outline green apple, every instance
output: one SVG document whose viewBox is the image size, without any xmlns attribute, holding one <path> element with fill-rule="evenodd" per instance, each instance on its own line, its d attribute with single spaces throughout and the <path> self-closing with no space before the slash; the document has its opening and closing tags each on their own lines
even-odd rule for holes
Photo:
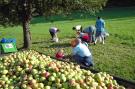
<svg viewBox="0 0 135 89">
<path fill-rule="evenodd" d="M 97 84 L 99 83 L 95 82 L 90 83 L 92 84 L 92 87 L 97 87 L 99 85 Z"/>
<path fill-rule="evenodd" d="M 19 66 L 17 66 L 16 70 L 19 72 L 23 71 L 21 70 L 23 69 Z"/>
<path fill-rule="evenodd" d="M 118 85 L 116 80 L 111 81 L 113 82 L 113 85 Z"/>
<path fill-rule="evenodd" d="M 50 81 L 48 82 L 47 80 L 47 83 L 50 87 L 52 84 L 52 82 Z"/>
<path fill-rule="evenodd" d="M 36 89 L 40 86 L 37 85 L 39 84 L 37 83 L 34 84 L 33 82 L 33 88 Z"/>
<path fill-rule="evenodd" d="M 100 86 L 97 86 L 96 89 L 104 89 Z"/>
<path fill-rule="evenodd" d="M 24 89 L 26 89 L 27 85 L 26 84 L 22 84 L 21 88 L 22 87 Z"/>
<path fill-rule="evenodd" d="M 44 77 L 40 77 L 40 81 L 45 81 L 47 79 Z"/>
<path fill-rule="evenodd" d="M 29 86 L 28 86 L 24 89 L 33 89 Z"/>
<path fill-rule="evenodd" d="M 4 77 L 3 75 L 2 79 L 6 82 L 8 81 L 8 77 L 6 76 Z"/>
<path fill-rule="evenodd" d="M 58 89 L 62 87 L 62 84 L 58 83 L 56 83 L 56 86 Z"/>
<path fill-rule="evenodd" d="M 66 82 L 62 84 L 62 87 L 66 89 L 68 89 L 68 85 L 69 87 L 68 82 L 67 84 Z"/>
<path fill-rule="evenodd" d="M 55 77 L 54 76 L 50 76 L 52 77 L 49 77 L 49 81 L 51 82 L 55 81 Z"/>
<path fill-rule="evenodd" d="M 33 76 L 31 74 L 29 77 L 28 75 L 28 80 L 32 80 L 33 78 Z"/>
<path fill-rule="evenodd" d="M 81 89 L 80 85 L 76 83 L 75 88 L 77 89 Z"/>
<path fill-rule="evenodd" d="M 6 75 L 8 72 L 8 70 L 3 70 L 2 74 Z"/>
<path fill-rule="evenodd" d="M 45 86 L 45 89 L 51 89 L 51 87 L 49 86 Z"/>
<path fill-rule="evenodd" d="M 38 73 L 37 69 L 33 69 L 32 72 L 33 75 L 38 74 Z"/>
<path fill-rule="evenodd" d="M 55 82 L 58 83 L 62 82 L 61 81 L 59 78 L 55 78 Z"/>
<path fill-rule="evenodd" d="M 52 73 L 52 76 L 55 77 L 58 75 L 56 73 Z"/>
<path fill-rule="evenodd" d="M 64 76 L 61 76 L 61 80 L 64 82 L 66 82 L 67 78 L 66 80 L 65 74 Z"/>
<path fill-rule="evenodd" d="M 36 84 L 38 82 L 34 79 L 32 79 L 31 82 L 32 84 Z"/>
<path fill-rule="evenodd" d="M 104 81 L 104 79 L 102 78 L 100 73 L 97 73 L 97 75 L 96 73 L 94 77 L 96 81 L 100 83 Z"/>
</svg>

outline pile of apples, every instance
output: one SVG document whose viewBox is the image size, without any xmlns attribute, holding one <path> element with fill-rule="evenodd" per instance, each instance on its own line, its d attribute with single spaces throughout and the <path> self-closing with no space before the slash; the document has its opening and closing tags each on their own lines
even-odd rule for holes
<svg viewBox="0 0 135 89">
<path fill-rule="evenodd" d="M 82 69 L 81 70 L 79 65 L 75 65 L 72 63 L 63 62 L 52 59 L 48 56 L 43 55 L 38 53 L 38 52 L 31 50 L 28 51 L 25 51 L 19 52 L 0 58 L 0 89 L 125 89 L 124 87 L 119 85 L 113 78 L 113 77 L 108 74 L 107 74 L 104 72 L 102 72 L 94 74 L 89 71 Z"/>
</svg>

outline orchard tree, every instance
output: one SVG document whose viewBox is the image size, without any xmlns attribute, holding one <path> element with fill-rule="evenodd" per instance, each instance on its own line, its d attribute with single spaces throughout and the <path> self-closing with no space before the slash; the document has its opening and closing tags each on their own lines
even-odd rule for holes
<svg viewBox="0 0 135 89">
<path fill-rule="evenodd" d="M 0 25 L 7 26 L 12 26 L 21 25 L 23 29 L 24 48 L 29 48 L 31 44 L 31 36 L 29 28 L 30 22 L 32 18 L 32 17 L 37 16 L 44 16 L 46 17 L 51 15 L 62 14 L 66 14 L 75 11 L 86 11 L 92 13 L 96 12 L 102 9 L 105 5 L 107 1 L 108 0 L 0 0 Z"/>
</svg>

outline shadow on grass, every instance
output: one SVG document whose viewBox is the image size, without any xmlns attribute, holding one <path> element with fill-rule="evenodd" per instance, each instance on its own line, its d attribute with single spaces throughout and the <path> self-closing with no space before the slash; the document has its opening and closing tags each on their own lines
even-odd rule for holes
<svg viewBox="0 0 135 89">
<path fill-rule="evenodd" d="M 48 41 L 50 43 L 52 41 L 48 40 L 46 40 L 42 41 L 32 42 L 32 44 L 44 44 L 42 43 L 47 44 L 48 44 Z"/>
<path fill-rule="evenodd" d="M 72 46 L 69 44 L 71 43 L 55 43 L 57 44 L 53 44 L 48 47 L 54 48 L 58 47 L 59 48 L 63 48 Z"/>
<path fill-rule="evenodd" d="M 120 8 L 106 8 L 102 11 L 99 13 L 94 14 L 96 15 L 91 15 L 91 14 L 87 12 L 87 13 L 78 12 L 74 12 L 67 16 L 64 15 L 50 16 L 49 19 L 47 19 L 44 17 L 37 17 L 33 18 L 31 24 L 43 23 L 47 23 L 49 22 L 53 23 L 55 21 L 67 21 L 80 20 L 84 19 L 91 20 L 96 20 L 96 17 L 99 16 L 103 17 L 105 19 L 113 19 L 118 20 L 116 19 L 123 20 L 126 18 L 131 18 L 135 17 L 135 9 L 134 11 L 135 7 L 122 7 Z"/>
<path fill-rule="evenodd" d="M 42 41 L 38 42 L 32 42 L 32 44 L 37 44 L 46 43 L 48 41 Z"/>
</svg>

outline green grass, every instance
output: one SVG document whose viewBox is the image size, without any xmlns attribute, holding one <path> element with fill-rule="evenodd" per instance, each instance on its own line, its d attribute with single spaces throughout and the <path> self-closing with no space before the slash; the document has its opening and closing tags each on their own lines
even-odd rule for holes
<svg viewBox="0 0 135 89">
<path fill-rule="evenodd" d="M 135 30 L 135 24 L 134 26 L 135 18 L 135 7 L 132 7 L 128 8 L 112 8 L 106 9 L 97 15 L 101 16 L 105 19 L 106 23 L 106 27 L 111 35 L 106 39 L 105 45 L 99 44 L 95 45 L 97 46 L 91 45 L 89 47 L 92 52 L 95 64 L 96 65 L 92 68 L 94 69 L 107 72 L 110 74 L 114 75 L 133 81 L 135 81 Z M 31 49 L 33 49 L 46 54 L 49 55 L 54 56 L 58 48 L 64 48 L 65 52 L 66 55 L 70 55 L 72 50 L 69 43 L 70 43 L 71 39 L 75 37 L 75 34 L 73 30 L 72 32 L 72 27 L 80 23 L 83 27 L 87 27 L 88 25 L 95 24 L 95 21 L 96 17 L 94 16 L 89 16 L 89 13 L 82 17 L 80 16 L 77 17 L 78 14 L 73 13 L 75 14 L 70 15 L 73 17 L 60 17 L 60 16 L 56 18 L 56 15 L 55 17 L 51 17 L 51 21 L 55 21 L 52 24 L 49 20 L 45 21 L 44 17 L 35 18 L 37 19 L 34 18 L 31 25 L 32 41 L 32 45 Z M 0 38 L 4 37 L 11 38 L 16 38 L 17 40 L 17 47 L 19 48 L 21 47 L 23 43 L 22 32 L 22 28 L 19 26 L 15 27 L 10 27 L 6 28 L 0 27 Z M 50 26 L 55 26 L 61 29 L 61 31 L 58 35 L 60 39 L 60 43 L 52 43 L 50 40 L 50 35 L 48 31 L 49 27 L 52 27 Z M 72 19 L 73 20 L 69 20 L 67 19 Z"/>
</svg>

